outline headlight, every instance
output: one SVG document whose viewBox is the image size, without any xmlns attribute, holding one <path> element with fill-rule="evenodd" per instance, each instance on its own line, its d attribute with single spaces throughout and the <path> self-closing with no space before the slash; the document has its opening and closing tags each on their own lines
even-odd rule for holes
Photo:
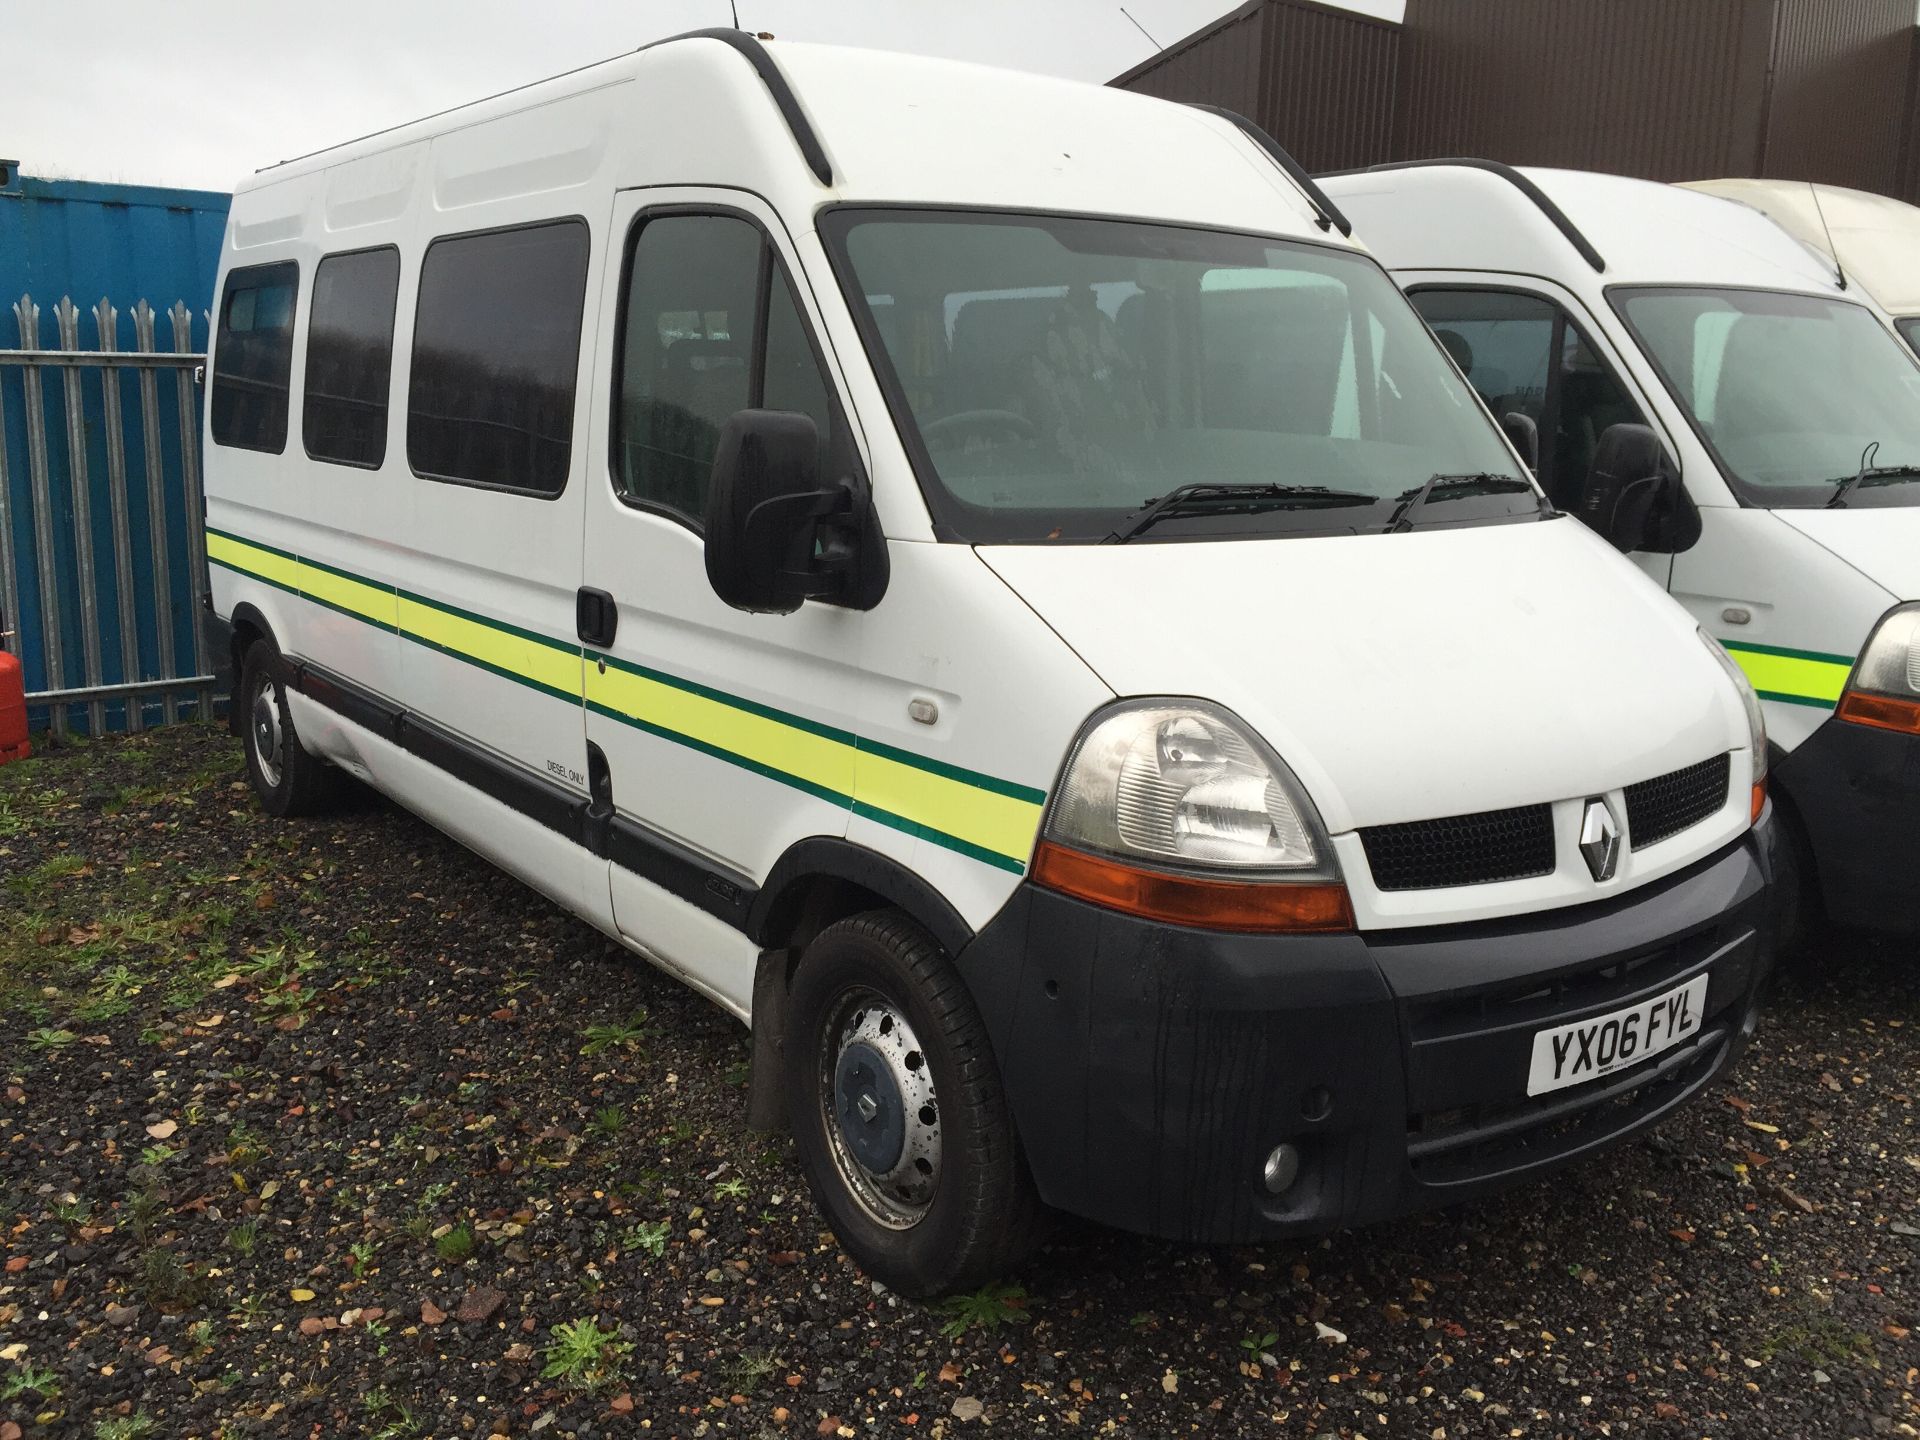
<svg viewBox="0 0 1920 1440">
<path fill-rule="evenodd" d="M 1352 907 L 1320 819 L 1295 777 L 1271 750 L 1231 715 L 1197 700 L 1159 699 L 1122 702 L 1094 716 L 1073 748 L 1053 800 L 1031 872 L 1036 885 L 1142 918 L 1198 928 L 1252 932 L 1352 930 Z"/>
<path fill-rule="evenodd" d="M 1238 872 L 1282 872 L 1291 879 L 1333 875 L 1332 856 L 1313 808 L 1284 764 L 1230 716 L 1196 701 L 1127 701 L 1092 721 L 1069 760 L 1047 827 L 1049 837 L 1077 847 L 1184 868 Z"/>
<path fill-rule="evenodd" d="M 1747 718 L 1753 768 L 1753 781 L 1756 791 L 1753 801 L 1753 811 L 1756 819 L 1763 799 L 1758 787 L 1764 785 L 1768 771 L 1768 743 L 1764 716 L 1759 698 L 1749 678 L 1723 647 L 1702 629 L 1698 633 L 1702 642 L 1734 683 L 1740 695 Z"/>
<path fill-rule="evenodd" d="M 1879 622 L 1868 641 L 1839 706 L 1839 718 L 1849 722 L 1910 733 L 1920 733 L 1920 604 L 1908 604 L 1892 610 Z"/>
</svg>

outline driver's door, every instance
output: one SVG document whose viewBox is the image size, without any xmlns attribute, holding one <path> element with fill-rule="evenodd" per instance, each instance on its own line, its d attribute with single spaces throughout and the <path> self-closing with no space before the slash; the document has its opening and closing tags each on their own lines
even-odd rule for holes
<svg viewBox="0 0 1920 1440">
<path fill-rule="evenodd" d="M 736 612 L 714 595 L 703 564 L 703 513 L 718 430 L 740 408 L 767 408 L 807 412 L 826 438 L 846 423 L 834 373 L 817 342 L 816 312 L 781 225 L 769 209 L 739 192 L 678 189 L 622 192 L 611 224 L 618 258 L 606 267 L 602 374 L 611 375 L 609 403 L 597 407 L 587 499 L 582 618 L 591 784 L 611 805 L 611 902 L 621 934 L 741 1014 L 750 1004 L 754 951 L 737 926 L 751 892 L 793 840 L 847 832 L 852 749 L 839 740 L 854 728 L 864 617 L 857 611 L 812 602 L 785 616 Z"/>
</svg>

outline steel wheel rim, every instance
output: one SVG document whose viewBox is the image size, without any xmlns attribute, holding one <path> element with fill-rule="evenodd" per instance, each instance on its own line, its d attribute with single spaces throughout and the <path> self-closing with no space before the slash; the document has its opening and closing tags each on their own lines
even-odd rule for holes
<svg viewBox="0 0 1920 1440">
<path fill-rule="evenodd" d="M 277 789 L 281 783 L 284 739 L 280 711 L 273 692 L 272 682 L 264 678 L 255 690 L 250 708 L 249 725 L 254 754 L 263 779 L 271 789 Z"/>
<path fill-rule="evenodd" d="M 868 988 L 847 990 L 831 1010 L 821 1032 L 819 1050 L 821 1118 L 835 1166 L 844 1185 L 871 1219 L 889 1229 L 908 1230 L 924 1219 L 933 1202 L 941 1167 L 940 1119 L 930 1067 L 918 1038 L 899 1007 Z"/>
</svg>

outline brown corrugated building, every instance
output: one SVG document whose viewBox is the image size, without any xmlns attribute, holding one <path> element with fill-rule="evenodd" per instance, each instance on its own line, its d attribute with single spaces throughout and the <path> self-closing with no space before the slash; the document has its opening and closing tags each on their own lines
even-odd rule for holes
<svg viewBox="0 0 1920 1440">
<path fill-rule="evenodd" d="M 1915 0 L 1407 0 L 1404 23 L 1394 24 L 1305 0 L 1253 0 L 1111 82 L 1165 98 L 1225 106 L 1255 119 L 1313 171 L 1454 155 L 1617 172 L 1663 181 L 1740 175 L 1819 180 L 1920 201 L 1920 37 Z"/>
</svg>

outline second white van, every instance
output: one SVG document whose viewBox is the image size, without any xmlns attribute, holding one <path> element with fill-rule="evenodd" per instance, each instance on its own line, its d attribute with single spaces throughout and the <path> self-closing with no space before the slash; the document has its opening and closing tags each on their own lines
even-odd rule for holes
<svg viewBox="0 0 1920 1440">
<path fill-rule="evenodd" d="M 214 606 L 232 630 L 249 767 L 263 805 L 284 816 L 319 805 L 339 771 L 370 782 L 753 1026 L 752 1119 L 790 1126 L 818 1201 L 852 1256 L 890 1287 L 920 1295 L 980 1283 L 1018 1261 L 1048 1206 L 1170 1238 L 1248 1241 L 1380 1219 L 1550 1174 L 1656 1122 L 1712 1083 L 1749 1036 L 1768 963 L 1765 738 L 1752 690 L 1692 618 L 1587 528 L 1553 510 L 1393 282 L 1273 142 L 1230 117 L 1027 75 L 704 32 L 258 174 L 235 194 L 221 267 L 205 440 Z"/>
</svg>

